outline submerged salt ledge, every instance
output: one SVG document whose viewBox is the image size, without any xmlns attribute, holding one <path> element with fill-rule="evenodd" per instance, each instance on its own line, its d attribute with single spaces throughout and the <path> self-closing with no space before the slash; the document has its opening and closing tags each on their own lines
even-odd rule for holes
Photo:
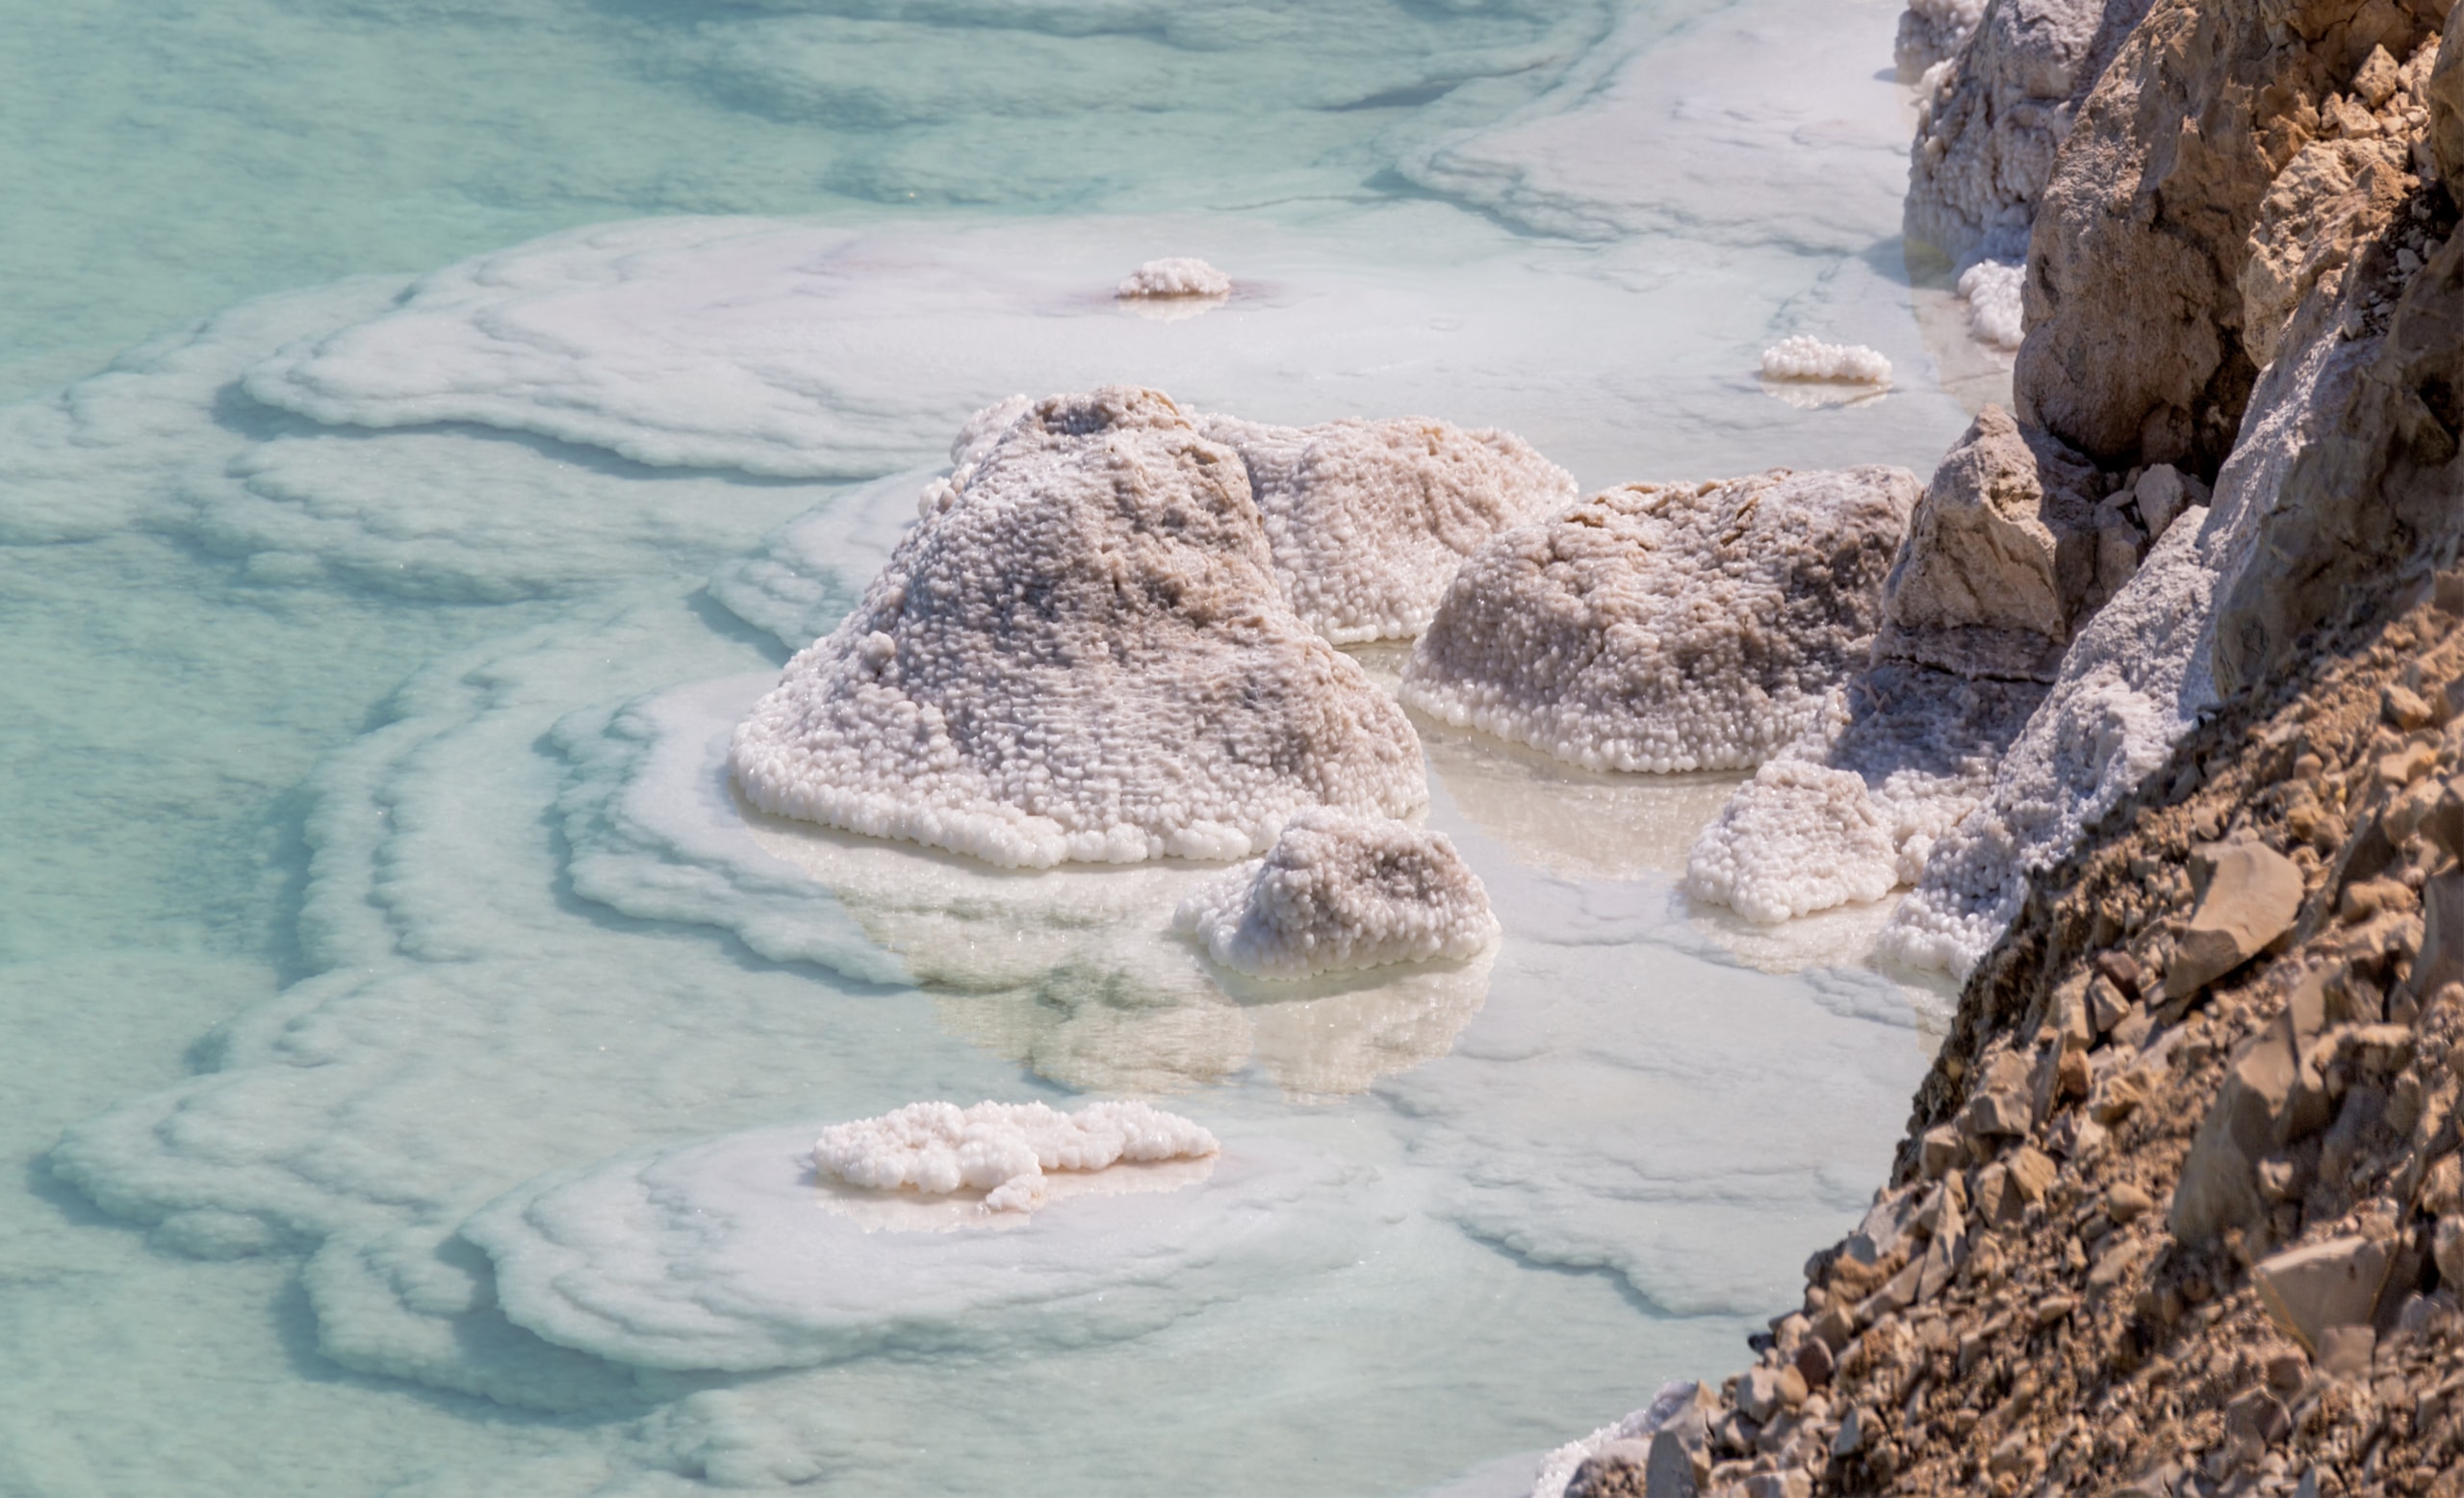
<svg viewBox="0 0 2464 1498">
<path fill-rule="evenodd" d="M 1231 277 L 1203 260 L 1191 257 L 1171 257 L 1146 262 L 1120 282 L 1116 295 L 1122 299 L 1184 298 L 1217 298 L 1228 297 L 1234 286 Z"/>
<path fill-rule="evenodd" d="M 1759 369 L 1766 378 L 1884 385 L 1891 381 L 1891 363 L 1880 351 L 1864 346 L 1835 345 L 1806 335 L 1797 334 L 1763 351 Z"/>
<path fill-rule="evenodd" d="M 907 536 L 854 615 L 798 658 L 739 731 L 731 757 L 737 783 L 761 810 L 878 837 L 906 839 L 1011 866 L 1176 857 L 1231 860 L 1264 847 L 1294 812 L 1323 805 L 1404 815 L 1427 797 L 1417 740 L 1399 710 L 1282 604 L 1261 521 L 1237 453 L 1204 439 L 1168 397 L 1116 387 L 1041 402 L 1004 429 L 978 466 L 937 489 L 934 510 Z"/>
<path fill-rule="evenodd" d="M 982 1190 L 984 1211 L 1030 1211 L 1043 1204 L 1045 1172 L 1099 1172 L 1120 1161 L 1146 1162 L 1204 1158 L 1220 1152 L 1216 1137 L 1194 1123 L 1139 1101 L 1095 1102 L 1065 1115 L 1040 1102 L 1009 1104 L 988 1101 L 963 1109 L 946 1102 L 918 1102 L 875 1118 L 836 1124 L 823 1131 L 812 1150 L 816 1168 L 854 1185 L 889 1192 L 910 1187 L 928 1195 L 949 1195 L 964 1189 Z"/>
<path fill-rule="evenodd" d="M 1501 932 L 1482 886 L 1443 834 L 1420 831 L 1396 821 L 1319 812 L 1302 814 L 1286 826 L 1265 858 L 1234 867 L 1185 897 L 1174 914 L 1175 929 L 1194 934 L 1216 961 L 1238 971 L 1271 979 L 1442 958 L 1467 961 L 1494 943 Z"/>
</svg>

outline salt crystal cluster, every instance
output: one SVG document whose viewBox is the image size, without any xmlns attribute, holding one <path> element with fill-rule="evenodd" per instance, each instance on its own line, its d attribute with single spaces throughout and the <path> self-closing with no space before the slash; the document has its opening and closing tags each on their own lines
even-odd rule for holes
<svg viewBox="0 0 2464 1498">
<path fill-rule="evenodd" d="M 1600 493 L 1540 524 L 1503 532 L 1464 565 L 1404 669 L 1403 700 L 1441 720 L 1516 741 L 1591 769 L 1661 772 L 1755 766 L 1817 723 L 1833 691 L 1865 661 L 1880 618 L 1883 585 L 1920 489 L 1909 471 L 1876 466 L 1810 474 L 1782 470 L 1699 485 L 1632 484 Z"/>
<path fill-rule="evenodd" d="M 1461 561 L 1500 530 L 1542 517 L 1578 498 L 1574 478 L 1512 433 L 1463 428 L 1429 419 L 1348 420 L 1302 427 L 1276 426 L 1221 416 L 1199 418 L 1201 433 L 1240 452 L 1269 535 L 1278 582 L 1300 618 L 1337 644 L 1416 636 L 1424 630 Z"/>
<path fill-rule="evenodd" d="M 1904 81 L 1912 80 L 1931 66 L 1956 55 L 1973 34 L 1985 9 L 1983 0 L 1912 0 L 1899 19 L 1894 47 L 1894 65 Z"/>
<path fill-rule="evenodd" d="M 916 840 L 1012 867 L 1172 857 L 1228 860 L 1264 849 L 1293 814 L 1319 806 L 1406 815 L 1427 798 L 1419 743 L 1400 709 L 1289 609 L 1276 584 L 1268 539 L 1239 454 L 1203 437 L 1167 396 L 1117 385 L 1036 402 L 927 496 L 927 511 L 840 628 L 799 655 L 735 735 L 730 757 L 736 783 L 758 809 L 871 836 Z"/>
<path fill-rule="evenodd" d="M 1228 296 L 1233 286 L 1230 276 L 1199 258 L 1175 257 L 1154 260 L 1141 266 L 1118 285 L 1116 297 L 1126 299 L 1201 297 L 1220 297 Z"/>
<path fill-rule="evenodd" d="M 1394 820 L 1315 811 L 1295 817 L 1264 858 L 1240 865 L 1185 897 L 1174 914 L 1175 928 L 1194 934 L 1217 963 L 1255 977 L 1282 978 L 1434 959 L 1469 959 L 1488 947 L 1500 934 L 1483 887 L 1443 834 L 1422 831 Z"/>
<path fill-rule="evenodd" d="M 1960 275 L 1955 289 L 1967 305 L 1967 314 L 1972 333 L 1979 342 L 2008 350 L 2016 350 L 2023 337 L 2023 301 L 2024 265 L 2015 262 L 1987 259 L 1971 266 Z"/>
<path fill-rule="evenodd" d="M 1766 378 L 1887 385 L 1891 377 L 1891 367 L 1886 357 L 1869 347 L 1829 344 L 1806 334 L 1787 338 L 1762 352 L 1760 372 Z"/>
<path fill-rule="evenodd" d="M 812 1153 L 818 1170 L 855 1185 L 880 1190 L 914 1189 L 926 1195 L 950 1195 L 968 1188 L 987 1192 L 981 1206 L 986 1212 L 1031 1211 L 1044 1202 L 1046 1171 L 1097 1172 L 1123 1161 L 1146 1163 L 1209 1157 L 1220 1151 L 1211 1132 L 1186 1119 L 1137 1101 L 1095 1102 L 1067 1115 L 1040 1102 L 1008 1104 L 987 1101 L 963 1110 L 946 1101 L 912 1103 L 885 1115 L 834 1125 L 822 1132 Z"/>
</svg>

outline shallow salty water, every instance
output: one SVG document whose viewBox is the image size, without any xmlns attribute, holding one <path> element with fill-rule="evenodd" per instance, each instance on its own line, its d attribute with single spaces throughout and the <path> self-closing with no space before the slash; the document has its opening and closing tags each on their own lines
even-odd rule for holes
<svg viewBox="0 0 2464 1498">
<path fill-rule="evenodd" d="M 385 7 L 304 0 L 187 8 L 136 1 L 13 13 L 0 105 L 12 297 L 1 318 L 0 529 L 0 1493 L 578 1493 L 804 1486 L 829 1491 L 1381 1493 L 1523 1481 L 1513 1460 L 1639 1405 L 1662 1377 L 1727 1370 L 1803 1256 L 1856 1214 L 1895 1136 L 1940 1002 L 1861 969 L 1855 919 L 1773 939 L 1688 912 L 1672 878 L 1721 784 L 1588 778 L 1426 723 L 1434 810 L 1493 891 L 1507 939 L 1480 968 L 1274 991 L 1225 983 L 1158 929 L 1187 867 L 1009 876 L 747 818 L 713 773 L 715 743 L 790 649 L 830 626 L 881 558 L 960 420 L 988 400 L 1126 378 L 1267 421 L 1415 412 L 1517 428 L 1590 484 L 1862 460 L 1927 466 L 1961 424 L 1897 267 L 1903 105 L 1883 70 L 1896 8 L 1863 1 L 1162 7 L 1138 0 L 912 0 L 687 8 L 624 0 Z M 1227 1141 L 1225 1190 L 1272 1209 L 1150 1218 L 1151 1261 L 1065 1203 L 990 1250 L 1038 1289 L 912 1264 L 895 1304 L 824 1316 L 799 1278 L 853 1243 L 803 1206 L 779 1141 L 919 1098 L 1065 1098 L 1160 1095 Z M 1808 410 L 1771 398 L 1750 373 L 1761 346 L 1795 331 L 1882 347 L 1902 372 L 1886 399 Z M 1195 252 L 1242 281 L 1230 304 L 1181 323 L 1125 316 L 1107 290 L 1142 259 Z"/>
</svg>

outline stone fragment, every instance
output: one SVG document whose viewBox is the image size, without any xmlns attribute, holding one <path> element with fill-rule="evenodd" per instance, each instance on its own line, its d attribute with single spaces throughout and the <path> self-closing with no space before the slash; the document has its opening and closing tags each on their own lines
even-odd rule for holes
<svg viewBox="0 0 2464 1498">
<path fill-rule="evenodd" d="M 1812 1333 L 1829 1347 L 1835 1356 L 1857 1336 L 1858 1323 L 1853 1311 L 1844 1306 L 1835 1304 L 1826 1308 L 1812 1323 Z"/>
<path fill-rule="evenodd" d="M 2194 1141 L 2174 1192 L 2169 1225 L 2182 1241 L 2196 1243 L 2226 1227 L 2254 1226 L 2268 1210 L 2258 1180 L 2258 1166 L 2272 1154 L 2327 1123 L 2325 1086 L 2309 1062 L 2299 1024 L 2317 1024 L 2317 1004 L 2301 1000 L 2305 993 L 2316 1001 L 2316 976 L 2297 988 L 2295 1003 L 2238 1050 Z"/>
<path fill-rule="evenodd" d="M 1656 1441 L 1633 1439 L 1609 1442 L 1580 1462 L 1563 1488 L 1564 1498 L 1656 1498 L 1648 1474 Z"/>
<path fill-rule="evenodd" d="M 1811 1479 L 1803 1469 L 1789 1469 L 1782 1471 L 1752 1474 L 1747 1479 L 1745 1489 L 1747 1498 L 1811 1498 Z"/>
<path fill-rule="evenodd" d="M 1860 1406 L 1851 1408 L 1842 1418 L 1832 1441 L 1831 1452 L 1835 1458 L 1849 1459 L 1863 1450 L 1876 1422 L 1868 1410 Z"/>
<path fill-rule="evenodd" d="M 2122 1182 L 2110 1187 L 2105 1193 L 2104 1203 L 2107 1214 L 2116 1224 L 2128 1225 L 2154 1208 L 2154 1201 L 2146 1192 L 2132 1183 Z"/>
<path fill-rule="evenodd" d="M 1803 1379 L 1793 1368 L 1780 1370 L 1758 1364 L 1738 1377 L 1735 1396 L 1737 1408 L 1758 1424 L 1767 1423 L 1784 1408 L 1802 1403 L 1806 1390 Z"/>
<path fill-rule="evenodd" d="M 2007 1164 L 2009 1183 L 2024 1203 L 2040 1201 L 2058 1175 L 2058 1166 L 2048 1155 L 2031 1146 L 2022 1146 L 2012 1154 Z"/>
<path fill-rule="evenodd" d="M 1965 675 L 2005 676 L 2051 681 L 2076 623 L 2084 617 L 2096 582 L 2097 513 L 2092 468 L 2044 434 L 2023 429 L 2006 410 L 1989 404 L 1938 467 L 1910 521 L 1908 543 L 1893 566 L 1884 596 L 1884 624 L 1875 645 L 1876 659 L 1899 659 Z"/>
<path fill-rule="evenodd" d="M 1968 1137 L 1982 1140 L 2027 1133 L 2035 1119 L 2030 1072 L 2027 1061 L 2005 1049 L 1989 1060 L 1968 1103 L 1960 1116 L 1960 1130 Z"/>
<path fill-rule="evenodd" d="M 2038 1304 L 2035 1311 L 2035 1323 L 2040 1330 L 2053 1325 L 2068 1317 L 2078 1304 L 2076 1298 L 2066 1294 L 2058 1294 L 2046 1298 Z"/>
<path fill-rule="evenodd" d="M 2325 1333 L 2334 1328 L 2369 1326 L 2390 1265 L 2385 1248 L 2369 1238 L 2354 1235 L 2294 1248 L 2257 1262 L 2249 1271 L 2264 1308 L 2276 1327 L 2317 1356 Z"/>
<path fill-rule="evenodd" d="M 2416 995 L 2429 995 L 2450 982 L 2464 980 L 2464 870 L 2451 870 L 2427 880 L 2421 891 L 2424 923 L 2421 946 L 2407 983 Z"/>
<path fill-rule="evenodd" d="M 2372 1327 L 2365 1325 L 2328 1327 L 2322 1332 L 2316 1361 L 2319 1370 L 2332 1377 L 2360 1380 L 2369 1378 L 2376 1343 L 2376 1333 Z"/>
<path fill-rule="evenodd" d="M 2464 25 L 2451 11 L 2431 70 L 2423 88 L 2428 111 L 2427 136 L 2430 153 L 2440 178 L 2453 197 L 2464 179 Z"/>
<path fill-rule="evenodd" d="M 1819 1336 L 1808 1335 L 1797 1347 L 1792 1365 L 1810 1388 L 1818 1389 L 1829 1384 L 1835 1367 L 1835 1356 L 1827 1342 Z"/>
<path fill-rule="evenodd" d="M 2407 732 L 2426 726 L 2432 721 L 2433 713 L 2429 704 L 2418 694 L 2398 684 L 2390 684 L 2382 692 L 2382 714 L 2393 726 Z M 2411 776 L 2407 775 L 2404 783 L 2409 783 Z"/>
<path fill-rule="evenodd" d="M 2432 1236 L 2433 1258 L 2444 1285 L 2451 1287 L 2464 1287 L 2464 1215 L 2451 1213 L 2438 1218 Z"/>
<path fill-rule="evenodd" d="M 1952 1124 L 1939 1124 L 1926 1130 L 1919 1139 L 1919 1163 L 1922 1174 L 1929 1179 L 1942 1179 L 1951 1173 L 1965 1153 L 1958 1130 Z"/>
<path fill-rule="evenodd" d="M 2086 996 L 2090 1022 L 2095 1033 L 2101 1036 L 2113 1031 L 2130 1012 L 2131 998 L 2110 978 L 2100 972 L 2089 986 Z"/>
<path fill-rule="evenodd" d="M 1703 1438 L 1699 1430 L 1690 1444 L 1681 1432 L 1664 1428 L 1653 1436 L 1646 1467 L 1644 1488 L 1646 1498 L 1696 1498 L 1705 1465 L 1702 1450 Z"/>
<path fill-rule="evenodd" d="M 2245 841 L 2205 845 L 2193 852 L 2193 877 L 2201 887 L 2200 901 L 2166 970 L 2165 989 L 2169 998 L 2183 999 L 2237 969 L 2291 928 L 2306 891 L 2300 867 L 2290 859 L 2260 843 Z"/>
</svg>

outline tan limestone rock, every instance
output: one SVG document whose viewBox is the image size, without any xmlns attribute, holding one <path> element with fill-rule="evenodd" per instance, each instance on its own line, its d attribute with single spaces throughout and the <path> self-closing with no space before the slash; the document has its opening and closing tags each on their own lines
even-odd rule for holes
<svg viewBox="0 0 2464 1498">
<path fill-rule="evenodd" d="M 2341 271 L 2363 244 L 2386 223 L 2418 181 L 2407 168 L 2407 143 L 2383 138 L 2319 140 L 2303 147 L 2275 178 L 2260 207 L 2240 278 L 2244 323 L 2241 339 L 2254 364 L 2263 366 L 2275 357 L 2282 336 L 2303 296 L 2323 277 Z"/>
<path fill-rule="evenodd" d="M 2203 862 L 2208 870 L 2200 901 L 2166 972 L 2165 988 L 2169 997 L 2183 998 L 2243 965 L 2291 928 L 2306 891 L 2299 866 L 2283 855 L 2256 842 L 2210 845 L 2194 853 L 2193 869 L 2194 880 Z"/>
<path fill-rule="evenodd" d="M 2264 1308 L 2276 1327 L 2317 1356 L 2326 1331 L 2343 1327 L 2366 1327 L 2370 1322 L 2390 1263 L 2385 1248 L 2368 1238 L 2356 1235 L 2302 1246 L 2261 1260 L 2249 1271 Z"/>
<path fill-rule="evenodd" d="M 2097 581 L 2098 524 L 2092 468 L 2041 432 L 2026 431 L 2004 408 L 1989 405 L 1939 466 L 1912 516 L 1909 536 L 1885 585 L 1884 623 L 1875 654 L 1969 675 L 2050 680 Z"/>
</svg>

